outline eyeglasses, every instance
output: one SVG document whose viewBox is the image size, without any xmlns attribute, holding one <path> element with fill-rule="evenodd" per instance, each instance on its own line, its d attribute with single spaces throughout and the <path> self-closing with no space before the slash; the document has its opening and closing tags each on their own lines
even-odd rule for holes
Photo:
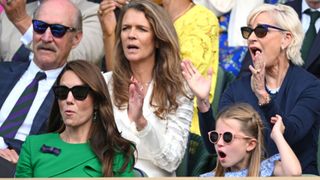
<svg viewBox="0 0 320 180">
<path fill-rule="evenodd" d="M 76 29 L 75 28 L 69 27 L 59 24 L 49 24 L 45 22 L 38 20 L 34 20 L 36 19 L 32 20 L 33 26 L 34 31 L 39 34 L 44 34 L 48 27 L 50 27 L 51 32 L 54 37 L 59 38 L 60 38 L 64 36 L 66 32 L 71 31 L 69 32 L 76 31 Z"/>
<path fill-rule="evenodd" d="M 90 87 L 86 86 L 75 86 L 71 88 L 69 88 L 65 86 L 54 86 L 53 89 L 55 95 L 57 99 L 61 100 L 65 100 L 71 90 L 73 97 L 77 100 L 82 100 L 86 99 L 87 96 L 90 90 Z"/>
<path fill-rule="evenodd" d="M 280 31 L 287 31 L 283 29 L 278 27 L 266 24 L 259 24 L 256 28 L 252 29 L 251 27 L 241 27 L 241 30 L 242 36 L 244 39 L 248 39 L 252 33 L 253 31 L 258 38 L 262 38 L 266 36 L 268 31 L 268 28 L 271 28 L 276 29 Z"/>
<path fill-rule="evenodd" d="M 209 140 L 211 143 L 216 144 L 217 144 L 221 136 L 223 137 L 224 142 L 228 144 L 232 142 L 233 140 L 233 139 L 237 138 L 244 139 L 253 139 L 253 138 L 248 136 L 238 135 L 233 134 L 230 132 L 219 133 L 215 131 L 210 131 L 209 133 L 208 131 Z"/>
</svg>

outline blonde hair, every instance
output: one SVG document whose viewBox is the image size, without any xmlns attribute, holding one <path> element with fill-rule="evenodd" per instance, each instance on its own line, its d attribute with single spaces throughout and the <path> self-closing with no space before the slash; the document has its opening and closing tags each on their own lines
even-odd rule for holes
<svg viewBox="0 0 320 180">
<path fill-rule="evenodd" d="M 301 56 L 300 50 L 303 42 L 304 36 L 304 34 L 302 26 L 298 16 L 294 9 L 286 5 L 279 4 L 275 5 L 269 4 L 264 4 L 260 6 L 259 6 L 252 11 L 249 15 L 247 20 L 247 24 L 250 24 L 250 22 L 254 21 L 256 17 L 260 14 L 265 12 L 266 13 L 270 14 L 270 17 L 273 18 L 276 23 L 280 28 L 284 29 L 292 34 L 292 40 L 288 47 L 286 51 L 286 55 L 289 60 L 294 64 L 299 66 L 303 65 L 304 62 Z"/>
<path fill-rule="evenodd" d="M 241 123 L 241 130 L 244 134 L 257 140 L 257 144 L 255 148 L 251 152 L 251 156 L 249 161 L 248 172 L 248 176 L 259 176 L 260 168 L 260 164 L 262 159 L 262 155 L 264 151 L 263 130 L 263 123 L 259 114 L 254 109 L 251 105 L 244 103 L 239 103 L 227 107 L 218 114 L 216 122 L 221 121 L 228 121 L 228 119 L 237 120 Z M 217 158 L 217 164 L 215 170 L 215 176 L 224 176 L 226 169 L 221 164 Z"/>
</svg>

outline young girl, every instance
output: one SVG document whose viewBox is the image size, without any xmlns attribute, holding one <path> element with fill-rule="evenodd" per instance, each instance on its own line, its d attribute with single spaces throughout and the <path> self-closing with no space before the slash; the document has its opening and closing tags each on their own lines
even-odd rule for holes
<svg viewBox="0 0 320 180">
<path fill-rule="evenodd" d="M 228 107 L 220 112 L 217 117 L 216 126 L 216 130 L 208 132 L 210 142 L 213 143 L 218 156 L 217 165 L 214 171 L 201 175 L 202 177 L 217 176 L 227 176 L 225 177 L 235 176 L 239 177 L 246 176 L 284 176 L 301 175 L 301 166 L 296 156 L 284 138 L 283 133 L 285 128 L 281 116 L 277 115 L 271 118 L 271 122 L 273 125 L 271 136 L 277 146 L 279 153 L 274 155 L 269 158 L 262 161 L 263 147 L 263 124 L 259 115 L 249 104 L 239 103 Z"/>
<path fill-rule="evenodd" d="M 244 103 L 238 103 L 227 107 L 221 110 L 216 119 L 215 124 L 215 130 L 208 132 L 209 140 L 214 146 L 218 157 L 217 160 L 217 165 L 214 171 L 201 175 L 202 177 L 219 176 L 273 176 L 294 176 L 301 175 L 301 166 L 298 159 L 284 138 L 283 134 L 285 129 L 281 116 L 276 115 L 270 119 L 270 123 L 273 125 L 270 137 L 275 143 L 278 149 L 279 153 L 274 155 L 269 158 L 262 161 L 262 158 L 264 154 L 263 129 L 263 123 L 259 114 L 251 105 Z M 190 61 L 183 61 L 181 64 L 183 75 L 194 94 L 197 98 L 198 110 L 204 114 L 198 116 L 201 118 L 206 118 L 206 113 L 212 113 L 210 105 L 208 100 L 212 75 L 212 71 L 208 71 L 208 79 L 204 78 L 192 64 Z"/>
</svg>

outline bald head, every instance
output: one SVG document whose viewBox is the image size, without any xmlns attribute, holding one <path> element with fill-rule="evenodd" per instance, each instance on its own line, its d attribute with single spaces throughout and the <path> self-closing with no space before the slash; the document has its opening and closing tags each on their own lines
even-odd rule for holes
<svg viewBox="0 0 320 180">
<path fill-rule="evenodd" d="M 78 7 L 73 4 L 70 0 L 43 0 L 40 5 L 36 10 L 34 13 L 34 19 L 38 19 L 41 15 L 50 13 L 50 16 L 58 16 L 68 19 L 68 21 L 72 23 L 70 24 L 64 24 L 65 25 L 76 28 L 78 31 L 82 31 L 82 17 L 81 12 L 78 8 Z M 55 18 L 53 19 L 59 21 L 60 18 Z M 57 23 L 62 24 L 64 23 L 60 22 L 54 22 Z"/>
</svg>

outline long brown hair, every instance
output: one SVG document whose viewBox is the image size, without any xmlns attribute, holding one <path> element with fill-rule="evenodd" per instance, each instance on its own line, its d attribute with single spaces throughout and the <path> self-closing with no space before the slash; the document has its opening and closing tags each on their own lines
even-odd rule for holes
<svg viewBox="0 0 320 180">
<path fill-rule="evenodd" d="M 143 12 L 151 26 L 155 36 L 155 44 L 157 44 L 155 65 L 153 68 L 153 80 L 154 82 L 152 95 L 151 96 L 150 105 L 156 109 L 155 113 L 158 117 L 163 119 L 166 113 L 174 111 L 178 108 L 177 96 L 182 95 L 187 96 L 180 66 L 181 58 L 180 60 L 178 38 L 175 29 L 169 16 L 165 10 L 160 6 L 148 0 L 132 0 L 130 3 L 123 7 L 120 15 L 116 30 L 116 38 L 114 62 L 114 68 L 112 76 L 113 81 L 112 85 L 114 90 L 114 101 L 116 106 L 120 109 L 125 109 L 129 99 L 128 89 L 130 82 L 130 78 L 132 75 L 132 71 L 129 63 L 124 54 L 120 37 L 121 33 L 121 28 L 124 15 L 129 9 L 134 9 L 140 12 Z"/>
<path fill-rule="evenodd" d="M 125 161 L 119 173 L 124 172 L 124 171 L 130 162 L 134 166 L 134 154 L 135 146 L 129 141 L 123 138 L 119 132 L 116 125 L 113 112 L 111 100 L 106 83 L 101 73 L 99 68 L 95 65 L 83 60 L 78 60 L 74 61 L 68 62 L 57 80 L 57 84 L 59 85 L 62 75 L 67 71 L 73 71 L 91 90 L 90 92 L 94 100 L 94 108 L 97 114 L 91 126 L 89 142 L 91 147 L 101 162 L 102 166 L 102 171 L 104 176 L 113 176 L 113 160 L 117 152 L 121 152 L 125 158 Z M 48 124 L 48 132 L 56 132 L 60 133 L 64 131 L 65 127 L 60 113 L 57 98 L 54 103 Z"/>
<path fill-rule="evenodd" d="M 254 150 L 251 151 L 251 156 L 249 161 L 248 172 L 248 176 L 259 176 L 260 169 L 260 165 L 263 155 L 264 150 L 263 131 L 263 123 L 259 114 L 254 109 L 251 105 L 244 103 L 239 103 L 227 107 L 220 112 L 217 117 L 217 121 L 226 121 L 229 119 L 238 120 L 241 124 L 241 130 L 244 134 L 257 140 L 257 144 Z M 215 170 L 215 176 L 224 176 L 226 169 L 221 164 L 217 158 L 217 164 Z"/>
</svg>

